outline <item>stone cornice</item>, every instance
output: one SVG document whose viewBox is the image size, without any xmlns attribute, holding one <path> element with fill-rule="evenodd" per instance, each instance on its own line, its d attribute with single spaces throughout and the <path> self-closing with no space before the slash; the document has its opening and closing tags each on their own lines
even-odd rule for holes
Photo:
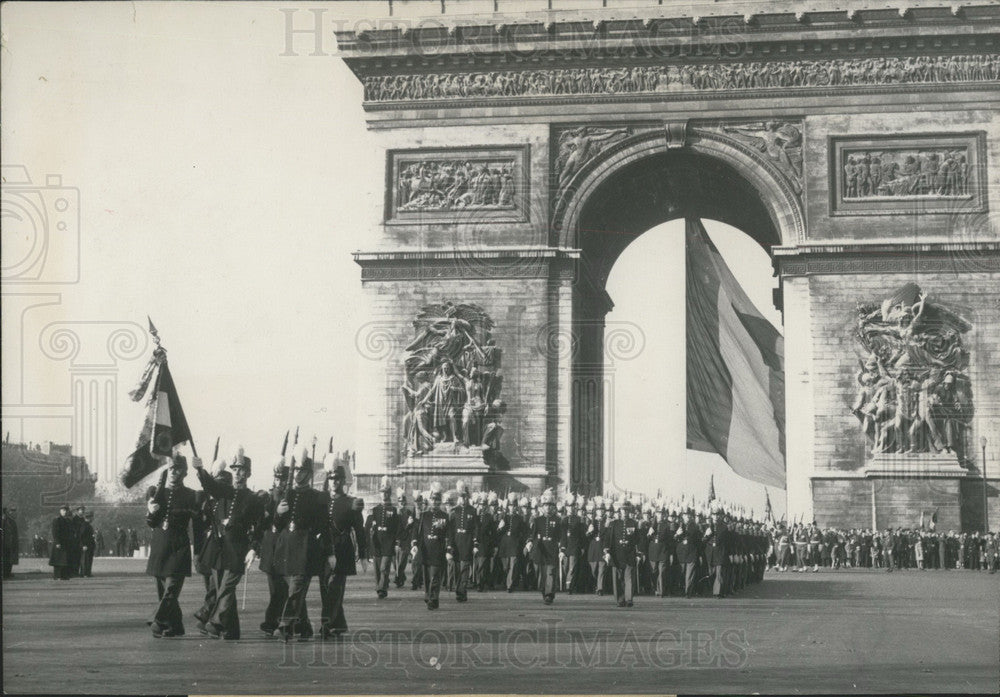
<svg viewBox="0 0 1000 697">
<path fill-rule="evenodd" d="M 402 252 L 355 252 L 352 257 L 362 267 L 362 281 L 491 279 L 520 278 L 561 278 L 572 277 L 580 250 L 549 247 L 512 247 L 510 248 L 430 250 Z"/>
<path fill-rule="evenodd" d="M 576 44 L 605 48 L 643 45 L 654 46 L 661 41 L 676 42 L 686 36 L 696 43 L 730 42 L 736 33 L 747 42 L 765 38 L 800 40 L 834 32 L 882 38 L 897 30 L 911 36 L 943 31 L 950 33 L 973 33 L 987 30 L 1000 17 L 1000 2 L 980 0 L 966 5 L 936 1 L 912 0 L 895 6 L 872 7 L 850 1 L 836 9 L 822 9 L 806 3 L 783 4 L 777 12 L 762 3 L 699 3 L 606 10 L 531 12 L 516 15 L 495 13 L 409 17 L 380 16 L 343 21 L 336 32 L 339 52 L 349 63 L 378 56 L 406 57 L 496 53 L 562 48 Z"/>
<path fill-rule="evenodd" d="M 977 243 L 804 245 L 797 247 L 772 247 L 772 263 L 782 277 L 836 274 L 902 274 L 940 272 L 966 275 L 976 273 L 1000 273 L 1000 242 L 981 242 Z"/>
</svg>

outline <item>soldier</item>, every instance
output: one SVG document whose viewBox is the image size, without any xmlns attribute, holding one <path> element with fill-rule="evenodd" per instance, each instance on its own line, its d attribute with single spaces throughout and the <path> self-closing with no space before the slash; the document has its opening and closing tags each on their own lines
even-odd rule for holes
<svg viewBox="0 0 1000 697">
<path fill-rule="evenodd" d="M 586 531 L 583 520 L 579 514 L 579 506 L 582 502 L 582 496 L 569 500 L 568 513 L 563 520 L 560 542 L 560 546 L 562 569 L 562 582 L 569 595 L 574 594 L 576 577 L 579 562 L 587 540 Z"/>
<path fill-rule="evenodd" d="M 276 561 L 275 554 L 278 532 L 275 524 L 276 508 L 283 498 L 288 484 L 289 469 L 285 464 L 285 457 L 280 457 L 273 470 L 273 482 L 270 492 L 258 492 L 263 507 L 260 527 L 261 531 L 259 549 L 260 562 L 258 568 L 266 574 L 268 581 L 269 601 L 265 611 L 264 621 L 260 624 L 260 628 L 267 638 L 272 638 L 279 625 L 281 614 L 288 596 L 288 586 L 282 569 Z M 298 627 L 310 627 L 306 603 L 302 603 Z"/>
<path fill-rule="evenodd" d="M 2 525 L 0 532 L 2 532 L 3 566 L 3 578 L 10 578 L 12 575 L 12 567 L 19 563 L 19 544 L 18 529 L 15 516 L 16 512 L 16 508 L 9 508 L 4 507 Z"/>
<path fill-rule="evenodd" d="M 622 501 L 617 510 L 617 518 L 611 522 L 606 532 L 604 552 L 606 562 L 614 567 L 614 587 L 618 607 L 633 607 L 633 581 L 635 574 L 638 532 L 638 524 L 631 515 L 629 501 Z"/>
<path fill-rule="evenodd" d="M 712 593 L 717 598 L 725 597 L 730 581 L 726 576 L 726 572 L 731 562 L 730 555 L 734 553 L 729 544 L 729 530 L 724 519 L 723 511 L 716 507 L 714 515 L 705 534 L 706 552 L 707 562 L 714 579 Z"/>
<path fill-rule="evenodd" d="M 382 497 L 382 502 L 373 508 L 365 523 L 365 529 L 371 542 L 370 551 L 373 557 L 377 598 L 382 599 L 387 598 L 390 573 L 400 533 L 400 515 L 391 500 L 391 487 L 388 476 L 382 476 L 380 490 Z"/>
<path fill-rule="evenodd" d="M 701 531 L 694 519 L 694 510 L 689 508 L 682 511 L 681 523 L 675 533 L 676 555 L 681 568 L 684 581 L 684 593 L 686 598 L 693 598 L 697 563 L 700 555 Z"/>
<path fill-rule="evenodd" d="M 70 518 L 71 526 L 72 538 L 69 550 L 69 573 L 70 577 L 79 576 L 82 556 L 82 535 L 85 522 L 85 506 L 79 504 L 75 510 L 75 514 Z"/>
<path fill-rule="evenodd" d="M 457 602 L 466 602 L 468 598 L 468 583 L 474 556 L 474 550 L 478 543 L 478 518 L 476 510 L 469 502 L 470 492 L 464 481 L 459 480 L 456 485 L 456 490 L 460 499 L 459 503 L 451 510 L 449 516 L 448 562 L 454 561 L 456 565 L 455 593 Z"/>
<path fill-rule="evenodd" d="M 505 509 L 497 526 L 497 532 L 499 536 L 499 544 L 498 553 L 502 561 L 507 593 L 513 593 L 515 589 L 515 582 L 519 561 L 518 557 L 525 540 L 525 522 L 517 510 L 517 494 L 511 491 L 507 497 Z"/>
<path fill-rule="evenodd" d="M 657 508 L 656 516 L 652 528 L 653 534 L 649 547 L 649 559 L 655 579 L 655 596 L 664 597 L 669 594 L 669 572 L 672 559 L 672 544 L 668 545 L 672 540 L 669 518 L 664 506 L 661 502 Z"/>
<path fill-rule="evenodd" d="M 522 497 L 519 501 L 520 511 L 519 515 L 524 523 L 524 539 L 522 543 L 521 556 L 521 587 L 525 590 L 537 589 L 537 571 L 533 554 L 524 553 L 525 545 L 531 534 L 535 517 L 533 513 L 531 501 L 528 497 Z"/>
<path fill-rule="evenodd" d="M 430 494 L 431 508 L 421 514 L 412 543 L 411 553 L 415 559 L 419 556 L 423 569 L 425 592 L 425 602 L 429 610 L 438 609 L 442 573 L 446 564 L 449 517 L 441 508 L 442 495 L 440 483 L 434 482 L 431 486 Z"/>
<path fill-rule="evenodd" d="M 594 507 L 587 525 L 586 534 L 588 540 L 587 551 L 587 557 L 592 577 L 595 583 L 595 594 L 603 597 L 604 591 L 606 568 L 606 562 L 604 558 L 604 537 L 605 523 L 603 519 L 605 505 L 602 498 L 594 502 Z"/>
<path fill-rule="evenodd" d="M 496 493 L 491 490 L 479 514 L 476 526 L 477 532 L 477 545 L 474 550 L 474 564 L 473 575 L 477 591 L 482 593 L 488 584 L 491 591 L 493 587 L 492 573 L 493 569 L 492 562 L 496 551 L 497 525 L 497 507 L 498 499 Z"/>
<path fill-rule="evenodd" d="M 207 635 L 206 625 L 216 604 L 217 586 L 215 582 L 215 568 L 221 553 L 221 530 L 217 530 L 216 510 L 223 502 L 221 498 L 212 498 L 202 484 L 203 490 L 195 492 L 197 513 L 192 520 L 192 530 L 194 538 L 194 568 L 204 579 L 205 594 L 202 606 L 194 614 L 199 632 Z M 221 486 L 231 487 L 233 479 L 231 472 L 226 469 L 226 461 L 222 458 L 217 458 L 213 464 L 211 477 Z M 197 476 L 201 481 L 203 469 L 196 466 Z"/>
<path fill-rule="evenodd" d="M 532 523 L 530 536 L 525 549 L 526 554 L 534 551 L 539 568 L 539 587 L 542 593 L 543 601 L 546 605 L 551 605 L 554 600 L 556 588 L 556 565 L 560 563 L 562 554 L 560 550 L 560 536 L 562 525 L 556 511 L 556 503 L 553 493 L 550 488 L 542 495 L 541 502 L 546 507 L 546 513 L 536 518 Z"/>
<path fill-rule="evenodd" d="M 365 535 L 361 511 L 356 504 L 360 500 L 347 495 L 344 490 L 347 474 L 344 466 L 336 464 L 335 456 L 329 454 L 326 461 L 328 481 L 332 486 L 326 509 L 326 530 L 324 536 L 329 539 L 327 550 L 328 554 L 321 581 L 322 609 L 322 635 L 324 639 L 338 636 L 346 632 L 348 628 L 343 608 L 347 577 L 357 575 L 356 560 L 368 558 L 367 539 Z M 381 579 L 387 587 L 391 553 L 394 549 L 396 534 L 394 530 L 376 530 L 377 538 L 390 552 L 387 556 L 383 551 L 375 553 L 379 560 L 386 559 Z M 373 515 L 376 521 L 375 527 L 393 527 L 389 522 L 389 515 L 398 522 L 398 516 L 389 502 L 391 490 L 386 479 L 383 483 L 384 501 L 382 511 Z M 351 536 L 352 531 L 357 542 L 357 550 Z"/>
<path fill-rule="evenodd" d="M 397 491 L 397 497 L 399 504 L 399 526 L 395 549 L 396 563 L 395 588 L 402 588 L 406 582 L 406 575 L 405 571 L 410 557 L 409 553 L 410 547 L 409 542 L 413 536 L 416 517 L 414 509 L 408 506 L 404 489 L 400 487 Z"/>
<path fill-rule="evenodd" d="M 152 619 L 148 622 L 155 638 L 184 636 L 184 629 L 182 615 L 178 599 L 186 577 L 190 577 L 192 564 L 190 539 L 188 529 L 192 518 L 196 513 L 194 491 L 183 484 L 188 468 L 185 457 L 176 453 L 170 460 L 169 465 L 161 474 L 160 483 L 147 502 L 146 524 L 153 530 L 146 573 L 156 579 L 159 602 Z"/>
<path fill-rule="evenodd" d="M 71 509 L 68 503 L 60 507 L 59 516 L 54 519 L 51 526 L 51 536 L 52 542 L 49 565 L 53 567 L 53 578 L 57 580 L 68 580 L 70 576 L 70 548 L 73 543 L 73 525 L 70 515 Z"/>
<path fill-rule="evenodd" d="M 402 546 L 411 548 L 409 554 L 413 571 L 411 590 L 417 590 L 424 585 L 424 563 L 414 551 L 416 549 L 412 545 L 413 540 L 417 539 L 419 523 L 424 513 L 426 512 L 428 503 L 430 499 L 430 494 L 415 490 L 413 495 L 415 503 L 414 519 L 408 540 L 408 544 L 403 544 Z"/>
<path fill-rule="evenodd" d="M 303 641 L 312 638 L 312 628 L 301 621 L 307 593 L 312 578 L 323 573 L 328 544 L 326 537 L 326 496 L 311 487 L 313 475 L 313 462 L 304 446 L 290 460 L 291 488 L 276 507 L 274 522 L 279 534 L 275 546 L 275 566 L 284 576 L 288 585 L 288 595 L 281 614 L 278 630 L 283 641 L 288 642 L 296 635 Z"/>
<path fill-rule="evenodd" d="M 213 501 L 212 535 L 206 543 L 206 549 L 215 548 L 207 555 L 212 558 L 212 603 L 203 614 L 204 619 L 197 624 L 200 632 L 218 639 L 238 640 L 241 634 L 236 597 L 236 590 L 247 567 L 254 561 L 259 544 L 264 510 L 264 502 L 246 486 L 253 465 L 240 446 L 231 464 L 232 484 L 225 483 L 209 475 L 196 459 L 194 463 L 200 483 Z"/>
<path fill-rule="evenodd" d="M 636 587 L 638 595 L 648 593 L 651 586 L 650 547 L 650 542 L 655 533 L 655 528 L 653 518 L 653 509 L 649 505 L 643 510 L 640 502 L 633 501 L 633 507 L 637 517 L 642 510 L 643 519 L 637 522 L 638 526 L 636 542 L 636 550 L 637 554 L 636 563 Z"/>
<path fill-rule="evenodd" d="M 79 527 L 80 543 L 80 558 L 79 575 L 82 577 L 92 577 L 92 568 L 96 545 L 95 532 L 92 524 L 93 516 L 93 512 L 87 511 L 84 515 Z"/>
</svg>

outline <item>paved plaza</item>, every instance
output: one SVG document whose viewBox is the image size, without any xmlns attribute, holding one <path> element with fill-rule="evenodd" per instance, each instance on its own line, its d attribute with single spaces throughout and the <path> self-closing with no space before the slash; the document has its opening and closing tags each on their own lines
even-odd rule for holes
<svg viewBox="0 0 1000 697">
<path fill-rule="evenodd" d="M 393 693 L 482 692 L 494 693 L 795 692 L 996 692 L 1000 683 L 1000 576 L 970 571 L 829 571 L 817 573 L 766 573 L 765 581 L 736 597 L 695 599 L 638 597 L 634 609 L 618 609 L 610 597 L 558 595 L 554 606 L 544 607 L 537 593 L 474 592 L 463 606 L 445 592 L 438 612 L 426 611 L 420 591 L 396 590 L 384 601 L 376 600 L 371 572 L 349 580 L 347 610 L 351 632 L 338 642 L 280 643 L 257 632 L 268 588 L 263 573 L 250 574 L 241 642 L 223 642 L 200 637 L 190 616 L 200 600 L 201 578 L 189 578 L 181 597 L 188 634 L 183 638 L 154 640 L 144 624 L 156 598 L 153 581 L 142 574 L 144 560 L 100 558 L 91 579 L 51 580 L 41 560 L 25 559 L 3 588 L 4 691 L 19 693 Z M 309 598 L 311 619 L 318 622 L 318 589 L 312 587 Z"/>
</svg>

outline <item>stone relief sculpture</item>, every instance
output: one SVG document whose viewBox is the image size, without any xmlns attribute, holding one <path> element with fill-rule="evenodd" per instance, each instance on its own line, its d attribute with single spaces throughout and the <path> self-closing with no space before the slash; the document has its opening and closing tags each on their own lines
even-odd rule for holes
<svg viewBox="0 0 1000 697">
<path fill-rule="evenodd" d="M 443 443 L 457 448 L 481 449 L 487 458 L 491 452 L 498 452 L 503 431 L 501 419 L 507 407 L 500 397 L 503 378 L 500 370 L 501 352 L 492 336 L 494 322 L 478 305 L 443 303 L 424 306 L 413 323 L 418 336 L 405 348 L 409 355 L 404 359 L 405 379 L 402 388 L 406 404 L 403 428 L 407 457 L 427 454 Z"/>
<path fill-rule="evenodd" d="M 519 183 L 515 178 L 518 170 L 513 158 L 486 161 L 482 160 L 437 160 L 403 161 L 399 163 L 395 176 L 395 207 L 397 211 L 448 211 L 468 209 L 490 209 L 505 210 L 515 208 L 514 196 Z"/>
<path fill-rule="evenodd" d="M 936 150 L 857 150 L 845 151 L 843 164 L 842 195 L 845 200 L 908 196 L 967 196 L 970 192 L 969 182 L 970 172 L 969 158 L 966 149 L 940 149 Z"/>
<path fill-rule="evenodd" d="M 683 91 L 727 91 L 806 87 L 877 86 L 900 84 L 943 83 L 1000 80 L 1000 54 L 765 61 L 674 65 L 575 68 L 457 73 L 432 73 L 370 76 L 363 79 L 365 100 L 370 102 L 503 97 L 634 94 Z"/>
<path fill-rule="evenodd" d="M 795 186 L 797 194 L 802 192 L 802 135 L 800 126 L 792 123 L 770 121 L 736 126 L 724 126 L 723 130 L 756 148 L 777 164 Z"/>
<path fill-rule="evenodd" d="M 946 308 L 932 303 L 915 283 L 908 283 L 879 304 L 859 304 L 855 336 L 866 352 L 857 375 L 857 394 L 851 409 L 858 419 L 874 454 L 951 453 L 963 466 L 967 466 L 966 447 L 967 431 L 973 415 L 971 385 L 968 375 L 969 354 L 963 345 L 962 335 L 971 329 L 971 324 Z"/>
<path fill-rule="evenodd" d="M 559 134 L 556 170 L 558 172 L 559 188 L 563 188 L 583 165 L 596 156 L 609 145 L 619 142 L 630 135 L 630 130 L 626 128 L 613 128 L 582 127 L 564 131 Z"/>
</svg>

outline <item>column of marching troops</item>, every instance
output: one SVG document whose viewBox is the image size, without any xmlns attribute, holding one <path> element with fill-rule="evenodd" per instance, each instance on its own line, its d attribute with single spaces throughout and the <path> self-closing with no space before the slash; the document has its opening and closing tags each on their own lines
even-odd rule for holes
<svg viewBox="0 0 1000 697">
<path fill-rule="evenodd" d="M 314 463 L 304 447 L 281 459 L 274 468 L 272 490 L 253 492 L 247 486 L 252 461 L 240 450 L 231 462 L 218 460 L 209 472 L 197 457 L 192 462 L 203 491 L 196 492 L 183 484 L 188 468 L 186 457 L 173 455 L 158 482 L 147 491 L 147 525 L 153 530 L 147 572 L 156 579 L 158 605 L 148 624 L 155 638 L 182 636 L 185 632 L 179 597 L 186 578 L 196 571 L 204 578 L 204 600 L 194 616 L 201 634 L 232 641 L 241 637 L 236 588 L 255 559 L 267 577 L 269 599 L 260 628 L 268 637 L 310 639 L 314 633 L 305 601 L 314 579 L 321 599 L 320 638 L 334 638 L 345 632 L 344 593 L 348 576 L 357 575 L 358 562 L 373 561 L 377 597 L 387 598 L 390 584 L 403 589 L 412 571 L 411 590 L 423 587 L 425 605 L 432 611 L 439 606 L 442 587 L 454 592 L 457 603 L 468 602 L 470 589 L 536 590 L 551 605 L 557 592 L 611 594 L 620 607 L 632 607 L 635 594 L 651 592 L 657 596 L 711 594 L 721 598 L 763 578 L 769 540 L 762 523 L 730 515 L 721 509 L 668 508 L 664 502 L 573 497 L 558 502 L 550 490 L 532 499 L 472 491 L 460 481 L 454 491 L 458 501 L 445 511 L 443 489 L 435 482 L 427 492 L 414 492 L 412 507 L 402 491 L 396 506 L 388 479 L 382 478 L 381 500 L 364 520 L 362 500 L 346 494 L 348 474 L 330 454 L 325 461 L 323 490 L 314 488 Z"/>
</svg>

